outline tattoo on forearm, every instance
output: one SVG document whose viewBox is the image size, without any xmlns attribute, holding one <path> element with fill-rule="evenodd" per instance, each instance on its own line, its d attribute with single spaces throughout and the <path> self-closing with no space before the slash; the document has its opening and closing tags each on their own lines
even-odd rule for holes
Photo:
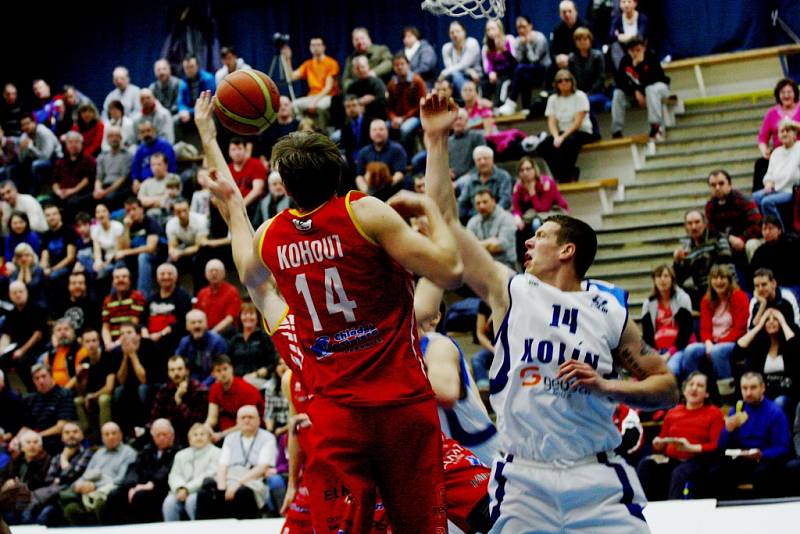
<svg viewBox="0 0 800 534">
<path fill-rule="evenodd" d="M 646 374 L 637 361 L 636 357 L 629 348 L 625 347 L 620 350 L 619 355 L 620 360 L 624 367 L 637 379 L 642 379 L 646 377 Z M 647 348 L 646 344 L 643 343 L 643 349 Z M 648 353 L 643 351 L 644 354 Z"/>
</svg>

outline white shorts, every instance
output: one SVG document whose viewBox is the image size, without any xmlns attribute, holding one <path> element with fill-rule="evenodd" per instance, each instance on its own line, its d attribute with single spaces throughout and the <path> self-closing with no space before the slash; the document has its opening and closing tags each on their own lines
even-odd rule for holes
<svg viewBox="0 0 800 534">
<path fill-rule="evenodd" d="M 490 512 L 494 525 L 490 533 L 520 534 L 551 533 L 633 534 L 650 533 L 642 512 L 647 501 L 635 471 L 625 460 L 611 453 L 602 453 L 593 458 L 565 467 L 516 459 L 510 454 L 494 461 L 489 488 L 490 496 Z"/>
</svg>

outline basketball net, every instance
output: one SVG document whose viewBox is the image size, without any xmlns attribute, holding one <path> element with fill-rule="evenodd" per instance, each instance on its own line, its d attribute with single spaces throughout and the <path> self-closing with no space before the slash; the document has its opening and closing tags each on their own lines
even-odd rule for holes
<svg viewBox="0 0 800 534">
<path fill-rule="evenodd" d="M 503 17 L 505 10 L 505 0 L 424 0 L 421 5 L 422 9 L 426 10 L 437 15 L 446 15 L 457 17 L 468 15 L 474 18 L 490 18 L 495 19 Z"/>
</svg>

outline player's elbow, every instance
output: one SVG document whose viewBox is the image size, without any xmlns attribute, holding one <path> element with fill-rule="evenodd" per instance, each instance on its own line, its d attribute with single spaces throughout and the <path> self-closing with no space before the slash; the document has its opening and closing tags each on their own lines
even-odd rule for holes
<svg viewBox="0 0 800 534">
<path fill-rule="evenodd" d="M 463 283 L 464 267 L 463 262 L 459 254 L 455 254 L 455 257 L 451 259 L 446 266 L 441 272 L 441 283 L 437 284 L 446 289 L 452 290 L 461 287 Z"/>
</svg>

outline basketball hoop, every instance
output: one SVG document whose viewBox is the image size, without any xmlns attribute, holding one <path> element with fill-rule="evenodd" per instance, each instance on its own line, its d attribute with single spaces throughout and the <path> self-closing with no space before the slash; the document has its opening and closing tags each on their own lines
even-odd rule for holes
<svg viewBox="0 0 800 534">
<path fill-rule="evenodd" d="M 503 17 L 505 10 L 505 0 L 424 0 L 421 5 L 422 9 L 426 10 L 437 15 L 446 15 L 457 17 L 468 15 L 474 18 L 490 18 L 494 19 Z"/>
</svg>

